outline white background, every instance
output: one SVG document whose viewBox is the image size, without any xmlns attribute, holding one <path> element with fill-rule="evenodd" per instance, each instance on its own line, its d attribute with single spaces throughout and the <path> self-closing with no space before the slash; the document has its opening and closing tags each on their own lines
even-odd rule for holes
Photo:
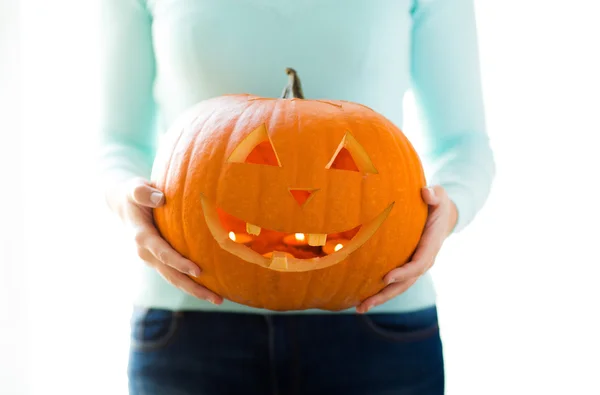
<svg viewBox="0 0 600 395">
<path fill-rule="evenodd" d="M 596 1 L 476 1 L 487 117 L 499 171 L 488 204 L 468 230 L 449 239 L 433 271 L 438 288 L 440 317 L 447 364 L 447 393 L 453 395 L 557 394 L 600 395 L 600 288 L 597 281 L 600 274 L 600 192 L 598 185 L 600 166 L 600 27 Z M 99 106 L 97 2 L 70 0 L 20 0 L 21 15 L 4 0 L 0 2 L 0 394 L 115 394 L 125 394 L 129 309 L 126 257 L 134 254 L 124 233 L 103 208 L 102 196 L 95 185 L 93 155 Z M 415 126 L 410 117 L 406 128 L 409 135 Z"/>
</svg>

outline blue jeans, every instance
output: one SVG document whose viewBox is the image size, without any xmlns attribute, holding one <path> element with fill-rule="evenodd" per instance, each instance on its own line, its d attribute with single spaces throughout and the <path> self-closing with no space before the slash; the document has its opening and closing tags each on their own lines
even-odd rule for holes
<svg viewBox="0 0 600 395">
<path fill-rule="evenodd" d="M 434 307 L 413 313 L 356 315 L 352 314 L 261 315 L 217 312 L 175 312 L 153 309 L 135 309 L 132 320 L 131 345 L 129 365 L 129 394 L 142 395 L 296 395 L 336 394 L 345 395 L 442 395 L 444 391 L 444 369 L 442 348 L 436 311 Z"/>
</svg>

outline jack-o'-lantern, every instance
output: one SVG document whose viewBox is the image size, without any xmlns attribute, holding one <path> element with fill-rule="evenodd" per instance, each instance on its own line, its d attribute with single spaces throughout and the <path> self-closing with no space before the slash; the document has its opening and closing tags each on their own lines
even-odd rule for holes
<svg viewBox="0 0 600 395">
<path fill-rule="evenodd" d="M 302 310 L 312 308 L 334 311 L 354 306 L 384 288 L 383 275 L 410 260 L 422 233 L 427 215 L 427 207 L 420 196 L 425 179 L 420 159 L 405 135 L 388 119 L 364 105 L 340 100 L 303 99 L 299 80 L 294 70 L 287 69 L 290 81 L 280 98 L 269 98 L 243 94 L 227 95 L 203 101 L 194 106 L 173 125 L 159 148 L 152 174 L 153 184 L 165 193 L 165 205 L 153 211 L 156 227 L 173 248 L 202 268 L 203 273 L 194 280 L 229 300 L 245 305 L 273 310 Z"/>
</svg>

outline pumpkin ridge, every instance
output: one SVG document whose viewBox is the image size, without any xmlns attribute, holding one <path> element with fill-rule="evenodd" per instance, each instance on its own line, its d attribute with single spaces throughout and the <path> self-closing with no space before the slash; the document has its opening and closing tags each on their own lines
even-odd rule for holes
<svg viewBox="0 0 600 395">
<path fill-rule="evenodd" d="M 249 116 L 248 114 L 258 103 L 251 101 L 247 102 L 245 102 L 240 113 L 236 119 L 232 129 L 231 134 L 233 136 L 237 135 L 237 132 L 242 128 L 242 124 L 247 120 Z M 258 298 L 260 304 L 265 305 L 264 301 L 265 293 L 261 291 L 260 287 L 255 289 L 257 300 Z M 217 192 L 222 190 L 221 189 L 222 181 L 225 175 L 224 171 L 220 170 L 219 176 L 216 185 Z M 223 155 L 220 159 L 220 163 L 226 163 L 228 154 L 228 143 L 223 151 Z M 227 290 L 227 294 L 231 295 L 231 289 L 223 285 L 220 279 L 221 276 L 219 275 L 219 282 L 222 287 Z M 258 277 L 258 273 L 254 272 L 253 276 L 254 283 Z M 259 200 L 261 199 L 262 188 L 258 188 Z M 267 135 L 269 130 L 267 121 L 265 124 Z M 218 200 L 219 196 L 219 192 L 215 198 L 215 204 Z M 219 263 L 219 258 L 214 261 Z M 239 145 L 239 142 L 235 143 Z M 217 264 L 216 266 L 221 266 Z"/>
<path fill-rule="evenodd" d="M 190 253 L 189 243 L 187 239 L 188 238 L 188 234 L 185 228 L 185 219 L 184 202 L 186 202 L 187 174 L 188 176 L 192 156 L 185 151 L 185 156 L 184 161 L 181 165 L 181 167 L 185 167 L 186 171 L 183 175 L 180 181 L 180 185 L 182 185 L 180 194 L 184 197 L 178 202 L 180 207 L 179 214 L 180 218 L 177 218 L 177 226 L 179 229 L 179 233 L 184 236 L 180 239 L 182 239 L 182 249 L 181 253 L 190 258 L 191 251 Z M 192 151 L 196 149 L 195 145 L 192 149 Z M 199 262 L 193 262 L 198 265 L 199 265 Z"/>
<path fill-rule="evenodd" d="M 165 196 L 167 193 L 166 188 L 170 188 L 171 170 L 175 153 L 183 135 L 187 127 L 182 125 L 182 128 L 178 135 L 176 140 L 172 147 L 166 166 L 164 175 L 160 181 L 162 184 L 161 188 L 160 188 Z M 171 232 L 171 228 L 166 227 L 166 229 L 158 230 L 159 234 L 165 239 L 171 239 L 172 235 Z M 153 218 L 157 215 L 157 211 L 153 211 Z M 164 212 L 161 212 L 161 214 L 158 214 L 159 218 L 162 214 L 164 217 Z M 194 118 L 194 122 L 195 121 L 199 116 Z M 156 223 L 156 218 L 154 220 Z"/>
<path fill-rule="evenodd" d="M 305 305 L 308 294 L 310 289 L 310 285 L 313 280 L 313 278 L 314 274 L 320 272 L 318 271 L 311 271 L 307 272 L 304 272 L 308 274 L 308 278 L 304 281 L 304 286 L 302 287 L 303 291 L 301 294 L 297 294 L 300 296 L 298 299 L 300 302 L 299 306 L 300 305 Z"/>
<path fill-rule="evenodd" d="M 268 294 L 262 291 L 261 287 L 256 287 L 255 290 L 256 294 L 256 298 L 260 306 L 267 306 L 269 301 L 264 298 L 268 298 Z M 271 111 L 268 121 L 264 121 L 267 136 L 268 135 L 273 115 Z M 263 200 L 262 192 L 262 188 L 258 187 L 258 201 L 260 205 Z M 253 276 L 255 281 L 258 276 L 258 272 L 254 272 Z M 271 139 L 271 143 L 275 152 L 275 145 Z M 262 176 L 258 184 L 262 186 Z M 252 108 L 254 103 L 251 103 L 248 109 Z M 244 118 L 241 116 L 238 117 L 238 121 Z M 237 129 L 239 122 L 236 122 L 236 126 L 235 129 Z M 254 223 L 257 223 L 256 219 L 253 219 Z M 282 166 L 280 157 L 279 162 L 281 166 Z"/>
<path fill-rule="evenodd" d="M 214 277 L 219 288 L 223 290 L 222 292 L 229 296 L 231 299 L 232 295 L 232 289 L 226 285 L 224 283 L 221 279 L 221 273 L 220 271 L 222 268 L 220 256 L 220 252 L 216 248 L 212 248 Z M 229 147 L 231 136 L 235 136 L 237 131 L 239 122 L 243 117 L 247 108 L 245 105 L 240 114 L 236 119 L 226 144 L 221 148 L 218 163 L 227 163 Z M 222 180 L 224 173 L 221 168 L 217 167 L 218 175 L 214 184 L 216 192 L 214 197 L 215 203 L 218 202 L 221 194 L 221 190 Z M 211 163 L 216 162 L 216 158 L 211 158 Z M 216 113 L 217 108 L 215 108 Z"/>
<path fill-rule="evenodd" d="M 350 266 L 347 259 L 346 262 L 343 262 L 340 269 L 341 273 L 337 273 L 340 279 L 339 284 L 334 293 L 333 291 L 331 298 L 327 302 L 328 305 L 334 301 L 340 299 L 342 295 L 346 285 L 352 285 L 347 283 L 347 277 L 349 273 Z"/>
<path fill-rule="evenodd" d="M 278 101 L 273 101 L 269 110 L 270 114 L 267 122 L 265 122 L 268 135 L 270 129 L 270 125 L 274 125 L 274 119 L 279 113 L 278 109 L 282 104 Z M 257 298 L 262 306 L 269 306 L 269 296 L 268 292 L 262 292 L 259 288 Z M 263 188 L 258 187 L 258 200 L 260 208 L 259 212 L 262 212 L 262 206 L 265 199 L 263 199 Z M 265 175 L 261 173 L 260 186 L 264 181 Z M 281 275 L 277 272 L 272 275 L 279 277 Z M 281 167 L 283 167 L 283 163 L 279 157 Z M 255 272 L 255 278 L 258 277 L 258 272 Z M 275 146 L 272 140 L 273 148 L 275 151 Z M 265 181 L 268 182 L 268 180 Z"/>
<path fill-rule="evenodd" d="M 179 183 L 182 185 L 181 192 L 182 199 L 179 200 L 180 216 L 177 222 L 178 222 L 180 234 L 182 234 L 183 248 L 182 254 L 185 254 L 189 258 L 191 254 L 188 239 L 188 234 L 185 225 L 185 221 L 184 219 L 185 213 L 183 205 L 186 200 L 187 177 L 189 173 L 190 168 L 193 157 L 193 153 L 197 148 L 196 144 L 192 149 L 192 154 L 185 149 L 183 151 L 185 154 L 184 161 L 180 165 L 181 167 L 185 167 L 186 169 Z M 202 128 L 201 126 L 193 135 L 194 142 Z M 199 265 L 199 262 L 193 262 L 198 265 Z M 198 116 L 195 120 L 199 118 Z"/>
<path fill-rule="evenodd" d="M 330 297 L 324 304 L 328 305 L 331 301 L 335 299 L 340 291 L 343 287 L 345 278 L 345 272 L 343 276 L 339 276 L 337 285 L 335 288 L 331 287 L 329 288 L 330 292 Z M 328 223 L 330 219 L 329 220 L 331 210 L 329 210 L 329 203 L 326 203 L 325 210 L 325 222 Z M 331 191 L 331 178 L 327 176 L 327 191 Z M 361 224 L 358 226 L 362 227 L 364 225 L 360 221 L 356 221 Z M 345 263 L 343 262 L 340 264 L 345 265 Z"/>
<path fill-rule="evenodd" d="M 256 104 L 256 102 L 250 102 L 250 104 L 244 108 L 244 109 L 238 117 L 232 131 L 232 134 L 237 132 L 241 127 L 240 125 L 241 121 L 245 121 L 247 116 L 247 111 L 253 110 L 253 107 L 262 105 L 260 103 Z M 271 143 L 276 155 L 277 155 L 274 144 L 268 135 L 270 129 L 270 125 L 272 118 L 272 112 L 268 120 L 263 121 L 266 133 Z M 259 207 L 263 199 L 262 192 L 262 188 L 258 187 L 257 189 L 258 193 L 257 200 Z M 255 213 L 253 218 L 251 218 L 252 223 L 256 224 L 258 221 L 257 214 Z M 259 185 L 262 185 L 262 176 L 259 181 Z M 281 161 L 279 157 L 279 162 L 281 165 Z M 237 141 L 236 144 L 240 144 Z"/>
<path fill-rule="evenodd" d="M 396 132 L 390 132 L 389 135 L 389 139 L 391 139 L 398 152 L 407 152 L 403 151 L 399 144 Z M 406 155 L 401 155 L 401 163 L 399 163 L 398 169 L 401 169 L 404 173 L 406 169 Z M 386 195 L 393 195 L 393 188 L 397 188 L 397 186 L 389 184 L 386 188 Z M 380 248 L 383 241 L 381 239 L 377 241 L 375 248 Z M 395 211 L 400 211 L 405 205 L 398 204 Z M 394 268 L 399 267 L 401 263 L 399 263 L 394 265 Z M 402 235 L 394 235 L 400 239 L 401 239 Z M 394 259 L 400 261 L 400 257 L 394 257 Z M 364 287 L 359 291 L 364 293 Z M 394 214 L 399 215 L 396 213 L 390 213 L 390 216 Z M 386 140 L 384 144 L 389 144 Z M 382 127 L 381 125 L 377 127 Z M 388 128 L 386 124 L 386 128 Z M 383 278 L 381 281 L 383 282 Z"/>
<path fill-rule="evenodd" d="M 298 109 L 298 103 L 292 102 L 289 107 L 289 110 L 286 106 L 286 110 L 284 113 L 290 110 L 294 119 L 295 127 L 294 129 L 297 136 L 303 132 L 301 127 L 302 123 L 300 115 Z M 292 172 L 295 176 L 294 180 L 290 180 L 289 185 L 297 185 L 298 181 L 298 157 L 299 155 L 298 150 L 294 150 L 294 160 L 289 160 L 288 163 L 293 164 L 294 168 L 293 168 Z M 291 217 L 286 224 L 286 228 L 289 229 L 293 228 Z"/>
<path fill-rule="evenodd" d="M 397 146 L 401 147 L 404 152 L 410 153 L 410 155 L 403 155 L 402 157 L 405 170 L 406 182 L 404 183 L 412 189 L 413 186 L 420 184 L 416 174 L 414 174 L 416 169 L 413 165 L 415 160 L 414 148 L 409 144 L 407 139 L 400 139 L 395 133 L 392 138 Z M 404 217 L 406 223 L 412 223 L 414 220 L 416 214 L 416 210 L 411 210 L 405 209 L 406 213 Z M 411 251 L 408 257 L 409 261 L 412 257 L 414 251 Z M 419 196 L 421 196 L 421 192 L 422 191 L 418 190 Z M 404 134 L 401 130 L 400 133 Z"/>
<path fill-rule="evenodd" d="M 363 217 L 364 207 L 365 201 L 362 199 L 365 195 L 364 190 L 366 186 L 364 175 L 361 181 L 360 191 L 359 194 L 360 208 L 361 209 L 357 210 L 357 214 L 358 218 L 356 220 L 357 223 L 363 223 L 362 219 Z M 353 126 L 349 119 L 349 113 L 344 110 L 344 114 L 343 118 L 345 122 L 346 127 L 345 128 L 346 133 L 352 134 Z M 350 154 L 352 157 L 352 152 L 348 151 Z M 357 137 L 354 138 L 357 139 Z"/>
<path fill-rule="evenodd" d="M 413 160 L 407 160 L 408 164 L 409 171 L 407 173 L 409 181 L 407 185 L 417 185 L 421 184 L 421 177 L 416 170 L 415 165 L 415 160 L 418 160 L 418 157 L 416 158 L 410 158 Z M 403 139 L 402 142 L 404 146 L 406 151 L 411 153 L 411 156 L 417 156 L 413 154 L 414 148 L 408 141 L 408 139 Z M 408 210 L 407 218 L 406 219 L 408 223 L 413 223 L 415 219 L 416 215 L 416 210 Z M 411 251 L 408 259 L 411 260 L 414 253 L 414 251 Z M 414 191 L 421 197 L 422 192 L 419 187 L 419 191 Z"/>
<path fill-rule="evenodd" d="M 342 270 L 343 277 L 342 275 L 335 288 L 331 287 L 331 296 L 327 302 L 328 305 L 334 299 L 345 289 L 346 283 L 347 270 Z M 365 187 L 364 177 L 361 181 L 360 196 L 359 201 L 361 202 L 357 220 L 355 222 L 360 224 L 360 227 L 364 226 L 362 219 L 363 215 L 362 214 L 364 210 L 363 202 L 362 198 L 364 195 L 363 191 Z M 344 113 L 343 119 L 344 121 L 344 129 L 346 134 L 351 130 L 351 126 L 348 118 L 347 111 L 346 113 L 342 107 L 341 109 Z M 326 223 L 330 222 L 330 210 L 326 210 Z M 347 266 L 348 259 L 341 265 Z M 330 178 L 328 178 L 328 186 L 331 183 Z"/>
<path fill-rule="evenodd" d="M 364 192 L 367 186 L 364 177 L 361 183 L 359 202 L 360 200 L 360 210 L 358 210 L 359 222 L 363 222 L 359 220 L 363 218 L 363 212 L 365 211 L 365 207 L 366 201 L 362 198 L 368 195 Z M 359 281 L 352 287 L 354 294 L 360 295 L 364 292 L 364 288 L 369 286 L 368 281 Z M 376 243 L 372 248 L 376 251 L 378 251 L 380 247 L 380 241 L 378 240 L 372 241 L 373 237 L 366 241 L 366 243 Z M 350 125 L 349 119 L 346 111 L 344 118 L 348 124 L 347 130 L 351 130 Z M 346 288 L 341 287 L 338 291 L 342 291 Z M 379 138 L 379 133 L 370 133 L 378 136 Z M 376 231 L 376 233 L 380 231 L 380 227 Z M 348 288 L 352 284 L 347 284 Z"/>
<path fill-rule="evenodd" d="M 360 195 L 361 209 L 359 210 L 359 214 L 362 219 L 362 214 L 365 210 L 366 199 L 365 201 L 364 197 L 368 195 L 365 190 L 367 186 L 364 177 L 361 184 Z M 369 282 L 367 281 L 360 281 L 357 285 L 359 286 L 355 288 L 355 294 L 361 295 L 365 286 L 368 286 Z M 380 247 L 380 243 L 379 240 L 375 240 L 373 248 L 374 248 L 374 251 L 379 251 Z M 376 135 L 378 139 L 380 138 L 378 133 L 371 133 L 372 135 Z M 372 238 L 371 238 L 365 242 L 368 244 L 370 240 L 373 244 Z M 376 229 L 376 233 L 380 231 L 380 228 Z M 369 263 L 372 264 L 372 262 Z"/>
<path fill-rule="evenodd" d="M 187 193 L 189 192 L 188 185 L 188 174 L 191 174 L 191 165 L 195 162 L 197 150 L 203 145 L 201 144 L 194 144 L 191 152 L 187 152 L 186 159 L 187 161 L 185 165 L 186 170 L 183 176 L 183 186 L 181 204 L 188 201 Z M 192 141 L 196 142 L 199 136 L 205 133 L 205 128 L 217 113 L 217 108 L 214 108 L 212 112 L 208 115 L 199 127 L 196 128 L 196 131 L 193 135 Z M 189 236 L 190 234 L 189 227 L 185 225 L 189 222 L 184 220 L 184 212 L 182 207 L 182 212 L 181 225 L 184 237 L 184 247 L 186 251 L 190 251 L 190 245 Z M 223 288 L 217 269 L 218 265 L 211 265 L 210 269 L 214 272 L 214 277 L 219 288 Z M 204 251 L 203 257 L 204 256 L 211 252 L 215 254 L 215 250 L 213 247 L 211 251 Z M 195 197 L 193 195 L 191 201 L 195 201 Z M 212 289 L 213 292 L 217 292 L 219 290 Z"/>
</svg>

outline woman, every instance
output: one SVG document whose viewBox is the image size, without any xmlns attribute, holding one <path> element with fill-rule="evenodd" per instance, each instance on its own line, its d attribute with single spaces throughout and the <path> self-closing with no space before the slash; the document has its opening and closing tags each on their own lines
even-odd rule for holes
<svg viewBox="0 0 600 395">
<path fill-rule="evenodd" d="M 486 201 L 495 170 L 484 122 L 473 0 L 383 0 L 379 1 L 303 0 L 103 0 L 105 29 L 105 108 L 103 138 L 106 190 L 109 205 L 134 232 L 139 255 L 145 264 L 140 265 L 140 283 L 133 316 L 129 374 L 130 394 L 428 394 L 444 393 L 443 355 L 437 320 L 435 293 L 428 271 L 447 236 L 467 226 Z M 426 228 L 412 262 L 392 271 L 382 279 L 388 286 L 353 309 L 337 313 L 314 311 L 275 313 L 234 304 L 191 280 L 187 274 L 198 275 L 201 269 L 178 254 L 158 235 L 151 218 L 151 209 L 164 203 L 162 192 L 151 187 L 148 180 L 155 152 L 156 138 L 182 111 L 201 100 L 227 93 L 248 93 L 272 97 L 281 92 L 281 72 L 289 65 L 300 71 L 307 96 L 350 100 L 365 104 L 402 126 L 402 96 L 411 88 L 423 120 L 426 151 L 420 153 L 435 170 L 422 196 L 431 208 Z"/>
</svg>

